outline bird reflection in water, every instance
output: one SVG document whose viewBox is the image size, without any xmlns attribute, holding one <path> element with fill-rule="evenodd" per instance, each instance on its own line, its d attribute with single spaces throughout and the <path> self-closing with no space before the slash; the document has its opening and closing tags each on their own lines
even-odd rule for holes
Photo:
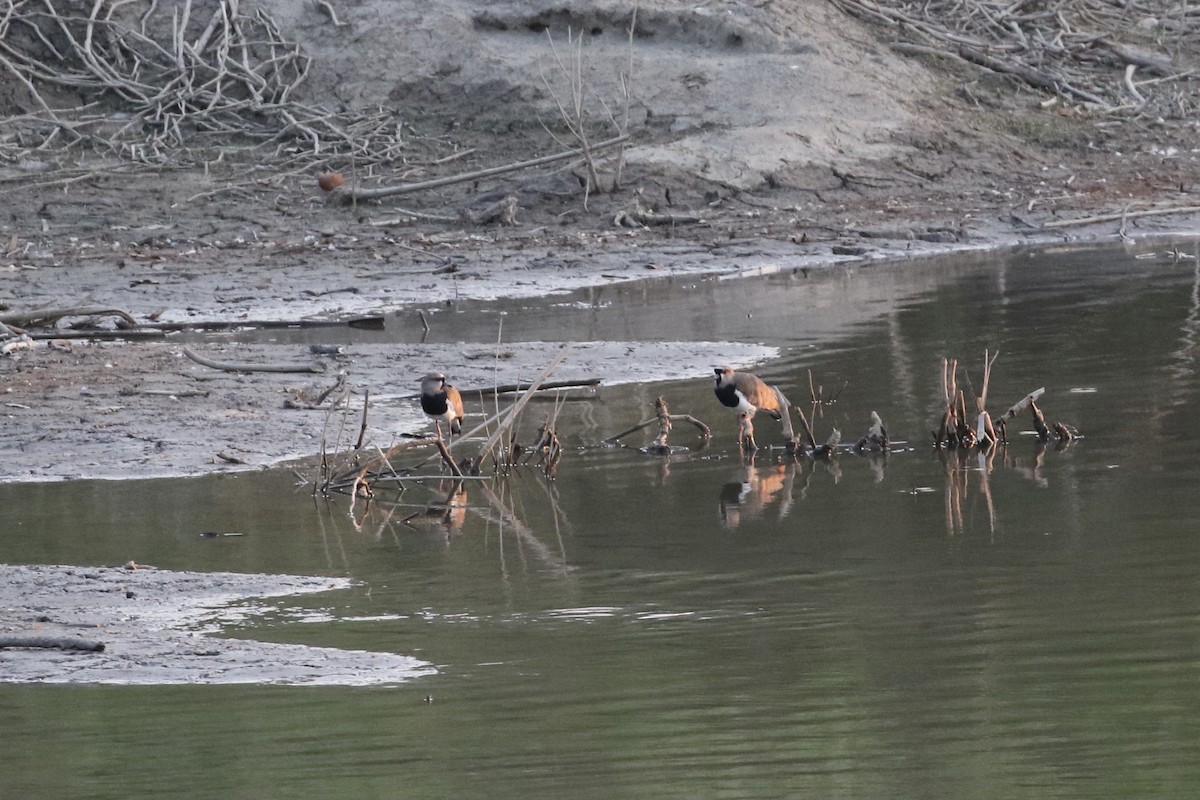
<svg viewBox="0 0 1200 800">
<path fill-rule="evenodd" d="M 721 524 L 727 528 L 737 528 L 744 520 L 758 518 L 779 496 L 777 519 L 783 519 L 790 511 L 793 501 L 793 486 L 798 466 L 796 462 L 776 464 L 760 467 L 750 459 L 742 463 L 737 480 L 722 485 L 719 496 L 719 512 Z"/>
</svg>

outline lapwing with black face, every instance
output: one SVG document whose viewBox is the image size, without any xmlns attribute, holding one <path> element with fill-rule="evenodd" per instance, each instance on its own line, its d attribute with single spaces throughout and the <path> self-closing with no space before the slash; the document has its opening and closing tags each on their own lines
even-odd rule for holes
<svg viewBox="0 0 1200 800">
<path fill-rule="evenodd" d="M 755 413 L 761 410 L 777 420 L 782 420 L 780 401 L 774 389 L 756 376 L 746 372 L 735 372 L 731 366 L 714 367 L 716 396 L 723 405 L 732 409 L 738 414 L 739 419 L 738 442 L 740 447 L 745 442 L 749 449 L 757 449 L 753 436 L 751 420 Z"/>
<path fill-rule="evenodd" d="M 446 423 L 449 435 L 461 434 L 461 421 L 464 415 L 463 403 L 459 392 L 454 386 L 447 384 L 444 374 L 435 372 L 428 374 L 421 379 L 421 407 L 425 414 L 434 420 L 439 439 L 441 435 L 441 423 Z"/>
</svg>

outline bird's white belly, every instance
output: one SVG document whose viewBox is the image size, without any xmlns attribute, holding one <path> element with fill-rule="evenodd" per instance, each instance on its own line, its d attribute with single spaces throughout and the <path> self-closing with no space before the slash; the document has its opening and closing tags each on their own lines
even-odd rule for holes
<svg viewBox="0 0 1200 800">
<path fill-rule="evenodd" d="M 742 392 L 739 391 L 735 393 L 738 400 L 738 404 L 735 410 L 740 414 L 753 414 L 757 411 L 757 407 L 751 404 Z"/>
</svg>

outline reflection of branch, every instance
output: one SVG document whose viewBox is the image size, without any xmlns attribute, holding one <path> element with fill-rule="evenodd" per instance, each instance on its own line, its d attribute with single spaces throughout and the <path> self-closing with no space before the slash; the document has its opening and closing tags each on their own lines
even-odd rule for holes
<svg viewBox="0 0 1200 800">
<path fill-rule="evenodd" d="M 963 530 L 962 501 L 965 491 L 965 485 L 960 483 L 960 477 L 965 477 L 965 471 L 959 468 L 958 459 L 958 452 L 946 454 L 942 453 L 942 458 L 946 473 L 945 508 L 946 527 L 948 535 L 953 536 Z"/>
<path fill-rule="evenodd" d="M 519 541 L 529 546 L 534 553 L 557 573 L 562 576 L 569 574 L 571 568 L 564 559 L 556 555 L 544 544 L 539 540 L 530 528 L 523 523 L 509 507 L 485 484 L 481 483 L 480 488 L 485 497 L 504 523 L 510 525 L 517 535 Z"/>
<path fill-rule="evenodd" d="M 1171 380 L 1170 384 L 1177 394 L 1185 394 L 1195 369 L 1197 340 L 1200 336 L 1200 245 L 1198 245 L 1187 313 L 1180 325 L 1181 334 L 1179 347 L 1170 353 L 1172 363 L 1165 368 Z"/>
<path fill-rule="evenodd" d="M 561 533 L 561 525 L 565 524 L 569 527 L 570 523 L 560 506 L 555 485 L 547 481 L 535 481 L 542 489 L 546 495 L 553 515 L 556 539 L 564 562 L 566 558 L 565 549 Z"/>
</svg>

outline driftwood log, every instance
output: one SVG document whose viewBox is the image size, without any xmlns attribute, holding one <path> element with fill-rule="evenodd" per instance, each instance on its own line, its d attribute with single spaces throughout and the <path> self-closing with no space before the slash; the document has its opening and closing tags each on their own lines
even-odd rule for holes
<svg viewBox="0 0 1200 800">
<path fill-rule="evenodd" d="M 215 361 L 201 356 L 197 354 L 189 348 L 184 347 L 183 352 L 188 358 L 204 366 L 223 371 L 234 372 L 261 372 L 284 373 L 322 373 L 326 371 L 325 363 L 319 361 L 303 364 L 285 365 L 232 363 Z"/>
<path fill-rule="evenodd" d="M 583 149 L 573 149 L 564 152 L 500 166 L 420 182 L 370 188 L 357 187 L 346 184 L 334 187 L 328 194 L 330 202 L 346 205 L 404 195 L 499 175 L 579 157 L 585 154 Z M 589 152 L 618 145 L 628 140 L 630 135 L 622 135 L 590 146 Z"/>
<path fill-rule="evenodd" d="M 97 641 L 73 637 L 32 636 L 24 635 L 2 635 L 0 639 L 0 648 L 32 648 L 55 649 L 100 652 L 105 651 L 105 644 Z"/>
<path fill-rule="evenodd" d="M 638 210 L 631 211 L 621 210 L 614 217 L 613 224 L 617 227 L 626 227 L 633 228 L 659 226 L 669 226 L 702 223 L 704 218 L 696 215 L 686 214 L 666 213 Z"/>
<path fill-rule="evenodd" d="M 72 306 L 68 307 L 35 309 L 27 311 L 12 311 L 0 313 L 0 323 L 23 328 L 52 326 L 65 317 L 93 317 L 114 316 L 130 327 L 136 326 L 137 322 L 129 313 L 124 310 L 101 306 Z"/>
</svg>

